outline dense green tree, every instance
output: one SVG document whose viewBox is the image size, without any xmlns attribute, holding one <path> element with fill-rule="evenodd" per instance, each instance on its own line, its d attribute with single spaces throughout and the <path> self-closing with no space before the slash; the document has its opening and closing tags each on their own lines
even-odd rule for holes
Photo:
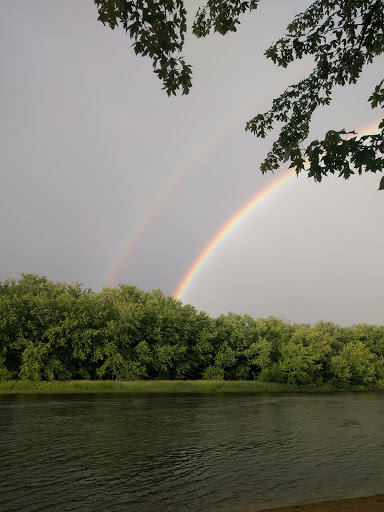
<svg viewBox="0 0 384 512">
<path fill-rule="evenodd" d="M 216 338 L 215 333 L 215 321 L 204 311 L 199 312 L 193 307 L 189 305 L 179 307 L 179 314 L 180 328 L 184 336 L 184 342 L 187 347 L 187 352 L 185 356 L 186 366 L 185 362 L 181 368 L 184 378 L 189 379 L 198 379 L 202 378 L 203 373 L 213 359 L 213 355 L 215 351 Z M 180 369 L 178 373 L 180 375 Z"/>
<path fill-rule="evenodd" d="M 287 28 L 285 35 L 265 51 L 265 56 L 284 68 L 297 59 L 312 55 L 315 63 L 313 71 L 304 79 L 286 89 L 278 98 L 274 99 L 271 109 L 267 113 L 257 115 L 247 123 L 245 129 L 264 139 L 276 124 L 281 125 L 279 134 L 261 167 L 262 172 L 274 171 L 287 161 L 298 173 L 306 170 L 309 176 L 320 182 L 327 174 L 337 173 L 346 179 L 356 172 L 382 172 L 384 167 L 384 119 L 379 126 L 380 133 L 365 135 L 359 139 L 355 132 L 336 129 L 327 131 L 322 140 L 307 141 L 312 115 L 318 107 L 330 104 L 334 87 L 356 83 L 367 64 L 371 64 L 384 50 L 384 4 L 382 0 L 316 0 L 302 13 L 297 15 Z M 163 82 L 163 87 L 170 96 L 180 90 L 187 95 L 191 86 L 191 68 L 181 55 L 187 28 L 186 13 L 183 0 L 162 0 L 147 2 L 140 0 L 93 0 L 97 6 L 100 21 L 113 29 L 120 25 L 129 33 L 135 53 L 152 58 L 155 72 Z M 241 15 L 257 8 L 259 0 L 208 0 L 205 6 L 198 9 L 192 28 L 193 35 L 205 38 L 212 30 L 223 35 L 236 31 Z M 380 81 L 372 92 L 369 101 L 373 109 L 384 105 L 384 81 Z M 384 176 L 380 182 L 379 189 L 384 189 Z"/>
<path fill-rule="evenodd" d="M 345 330 L 338 325 L 331 322 L 326 322 L 320 321 L 314 325 L 311 329 L 313 333 L 312 341 L 312 345 L 317 355 L 317 359 L 321 364 L 321 378 L 318 380 L 328 381 L 332 379 L 332 372 L 330 367 L 331 363 L 331 357 L 339 353 L 343 346 L 345 341 Z"/>
<path fill-rule="evenodd" d="M 141 331 L 142 340 L 146 341 L 150 351 L 151 357 L 147 364 L 148 372 L 148 377 L 166 379 L 183 378 L 183 376 L 190 368 L 187 358 L 188 345 L 183 326 L 182 316 L 181 312 L 182 306 L 180 302 L 176 301 L 171 297 L 165 297 L 160 290 L 153 290 L 151 294 L 147 294 L 144 306 L 143 315 L 143 323 Z"/>
<path fill-rule="evenodd" d="M 270 356 L 271 362 L 277 362 L 279 359 L 281 347 L 283 345 L 290 339 L 292 327 L 282 320 L 271 316 L 265 319 L 259 318 L 256 322 L 256 334 L 259 340 L 262 338 L 271 343 Z"/>
<path fill-rule="evenodd" d="M 300 338 L 293 336 L 291 340 L 282 346 L 281 351 L 281 358 L 279 362 L 280 371 L 285 375 L 287 383 L 294 384 L 307 384 L 317 382 L 322 368 L 318 353 L 312 344 L 304 344 Z"/>
<path fill-rule="evenodd" d="M 214 365 L 209 365 L 204 371 L 202 375 L 202 379 L 205 380 L 224 380 L 225 372 L 224 368 L 220 366 Z"/>
<path fill-rule="evenodd" d="M 260 377 L 260 373 L 261 375 L 264 370 L 264 378 L 266 373 L 272 366 L 272 361 L 271 356 L 273 347 L 272 343 L 265 338 L 259 338 L 258 340 L 250 345 L 248 349 L 245 350 L 245 353 L 250 365 L 250 376 L 253 376 L 253 378 Z"/>
<path fill-rule="evenodd" d="M 98 377 L 103 378 L 107 378 L 133 380 L 142 378 L 146 376 L 146 370 L 144 361 L 139 359 L 139 354 L 143 355 L 143 348 L 139 353 L 135 350 L 137 345 L 141 341 L 140 337 L 139 328 L 143 315 L 143 309 L 141 305 L 134 302 L 130 302 L 122 301 L 117 298 L 113 304 L 111 317 L 100 331 L 100 342 L 97 351 L 93 351 L 93 360 L 97 360 L 103 362 L 97 370 Z"/>
<path fill-rule="evenodd" d="M 4 282 L 2 288 L 0 298 L 0 308 L 6 312 L 3 316 L 0 332 L 0 343 L 4 348 L 4 343 L 8 343 L 4 354 L 5 363 L 12 376 L 17 376 L 21 372 L 20 376 L 25 377 L 32 374 L 38 381 L 40 373 L 50 379 L 57 377 L 56 371 L 61 367 L 60 362 L 57 357 L 57 345 L 56 340 L 48 337 L 47 332 L 59 322 L 60 312 L 57 306 L 57 298 L 66 293 L 66 285 L 61 283 L 54 284 L 45 277 L 40 277 L 33 274 L 23 274 L 22 279 Z"/>
<path fill-rule="evenodd" d="M 224 375 L 226 379 L 245 379 L 249 378 L 253 363 L 252 356 L 249 351 L 249 347 L 257 340 L 256 327 L 256 322 L 253 318 L 246 314 L 242 315 L 230 312 L 226 315 L 220 315 L 216 320 L 216 351 L 215 366 L 225 369 Z"/>
<path fill-rule="evenodd" d="M 334 381 L 338 384 L 345 386 L 350 384 L 357 385 L 366 385 L 375 382 L 377 378 L 377 356 L 370 351 L 361 341 L 347 343 L 343 348 L 340 353 L 332 358 L 331 364 L 334 375 Z"/>
<path fill-rule="evenodd" d="M 371 325 L 367 324 L 359 324 L 346 329 L 346 339 L 350 341 L 360 341 L 364 343 L 371 351 L 377 354 L 377 355 L 384 364 L 384 326 Z"/>
<path fill-rule="evenodd" d="M 100 379 L 132 380 L 139 379 L 179 379 L 240 380 L 255 379 L 272 382 L 288 382 L 292 384 L 327 383 L 342 387 L 353 385 L 373 386 L 384 382 L 383 347 L 384 327 L 362 324 L 346 328 L 327 322 L 319 322 L 313 326 L 302 324 L 289 325 L 273 317 L 255 320 L 251 316 L 231 313 L 214 318 L 156 290 L 146 293 L 133 286 L 122 285 L 114 289 L 105 288 L 97 294 L 77 284 L 52 283 L 47 278 L 25 273 L 19 280 L 0 281 L 0 380 L 19 379 L 33 380 Z"/>
</svg>

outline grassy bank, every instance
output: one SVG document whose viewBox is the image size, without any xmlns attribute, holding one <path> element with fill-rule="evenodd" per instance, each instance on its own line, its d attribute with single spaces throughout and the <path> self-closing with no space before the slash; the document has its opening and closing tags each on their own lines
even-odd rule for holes
<svg viewBox="0 0 384 512">
<path fill-rule="evenodd" d="M 337 391 L 329 386 L 316 386 L 312 385 L 302 386 L 295 386 L 287 384 L 256 382 L 258 381 L 192 381 L 101 381 L 80 380 L 76 381 L 43 381 L 39 382 L 27 381 L 8 381 L 0 382 L 0 393 L 104 393 L 108 392 L 131 393 L 207 393 L 226 392 L 230 393 L 287 392 L 318 392 Z M 349 388 L 348 391 L 367 391 L 363 386 Z"/>
</svg>

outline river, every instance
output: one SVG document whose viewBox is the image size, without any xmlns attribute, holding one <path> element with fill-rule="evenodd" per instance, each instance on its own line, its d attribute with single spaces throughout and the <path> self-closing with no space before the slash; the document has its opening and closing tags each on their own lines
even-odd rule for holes
<svg viewBox="0 0 384 512">
<path fill-rule="evenodd" d="M 384 492 L 384 393 L 340 393 L 336 394 L 155 394 L 136 394 L 0 395 L 0 509 L 9 512 L 59 511 L 102 512 L 249 512 L 277 506 L 367 495 Z"/>
</svg>

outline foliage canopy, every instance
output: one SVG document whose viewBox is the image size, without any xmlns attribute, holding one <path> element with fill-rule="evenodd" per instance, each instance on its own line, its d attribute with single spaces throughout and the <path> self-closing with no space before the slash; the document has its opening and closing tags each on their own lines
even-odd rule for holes
<svg viewBox="0 0 384 512">
<path fill-rule="evenodd" d="M 30 381 L 79 379 L 150 380 L 257 380 L 261 382 L 326 385 L 343 388 L 353 385 L 384 386 L 384 327 L 362 324 L 347 328 L 330 323 L 320 322 L 312 326 L 304 324 L 288 324 L 274 317 L 256 320 L 250 316 L 231 313 L 214 318 L 156 290 L 146 293 L 131 285 L 120 284 L 116 289 L 105 288 L 98 294 L 77 284 L 52 283 L 48 278 L 24 273 L 21 279 L 0 281 L 0 382 L 17 378 Z"/>
<path fill-rule="evenodd" d="M 318 183 L 329 173 L 348 179 L 351 174 L 367 172 L 384 172 L 384 118 L 378 126 L 379 133 L 358 137 L 355 131 L 331 130 L 326 132 L 323 139 L 307 142 L 312 115 L 319 106 L 330 104 L 334 87 L 356 83 L 366 65 L 384 52 L 384 0 L 316 0 L 302 13 L 297 15 L 287 28 L 285 35 L 266 50 L 264 54 L 276 64 L 285 68 L 294 61 L 308 55 L 313 56 L 315 63 L 314 69 L 305 79 L 288 87 L 278 98 L 274 99 L 269 111 L 257 115 L 246 124 L 246 130 L 264 139 L 278 121 L 283 124 L 276 140 L 261 166 L 262 173 L 276 170 L 285 162 L 298 173 L 305 171 Z M 184 0 L 93 0 L 97 6 L 100 21 L 114 29 L 121 24 L 133 41 L 132 45 L 136 54 L 150 57 L 153 62 L 154 71 L 163 82 L 163 89 L 170 95 L 178 93 L 188 94 L 192 85 L 192 70 L 181 54 L 187 28 Z M 257 8 L 259 0 L 208 0 L 205 6 L 198 9 L 192 27 L 193 34 L 197 37 L 204 37 L 213 31 L 223 35 L 237 30 L 241 15 Z M 368 100 L 373 108 L 384 107 L 384 79 L 375 88 Z M 384 190 L 384 176 L 380 182 L 379 189 Z"/>
</svg>

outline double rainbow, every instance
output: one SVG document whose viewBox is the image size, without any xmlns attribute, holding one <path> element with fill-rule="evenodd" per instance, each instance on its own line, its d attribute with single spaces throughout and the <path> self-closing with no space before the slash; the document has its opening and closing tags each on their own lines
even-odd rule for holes
<svg viewBox="0 0 384 512">
<path fill-rule="evenodd" d="M 226 122 L 221 126 L 219 130 L 215 129 L 208 138 L 206 137 L 195 147 L 184 161 L 179 165 L 156 193 L 150 202 L 146 206 L 136 223 L 130 229 L 124 239 L 119 250 L 102 279 L 103 286 L 113 286 L 117 284 L 118 278 L 132 253 L 137 246 L 140 239 L 155 218 L 157 213 L 181 183 L 193 170 L 196 166 L 211 149 L 235 126 L 239 124 L 244 124 L 244 120 L 249 118 L 249 116 L 260 109 L 264 102 L 270 98 L 271 94 L 281 89 L 281 83 L 277 82 L 273 87 L 266 88 L 258 94 L 257 99 L 250 102 L 248 98 L 243 104 L 241 108 L 231 113 Z M 293 78 L 295 71 L 293 70 L 287 76 L 288 81 Z"/>
</svg>

